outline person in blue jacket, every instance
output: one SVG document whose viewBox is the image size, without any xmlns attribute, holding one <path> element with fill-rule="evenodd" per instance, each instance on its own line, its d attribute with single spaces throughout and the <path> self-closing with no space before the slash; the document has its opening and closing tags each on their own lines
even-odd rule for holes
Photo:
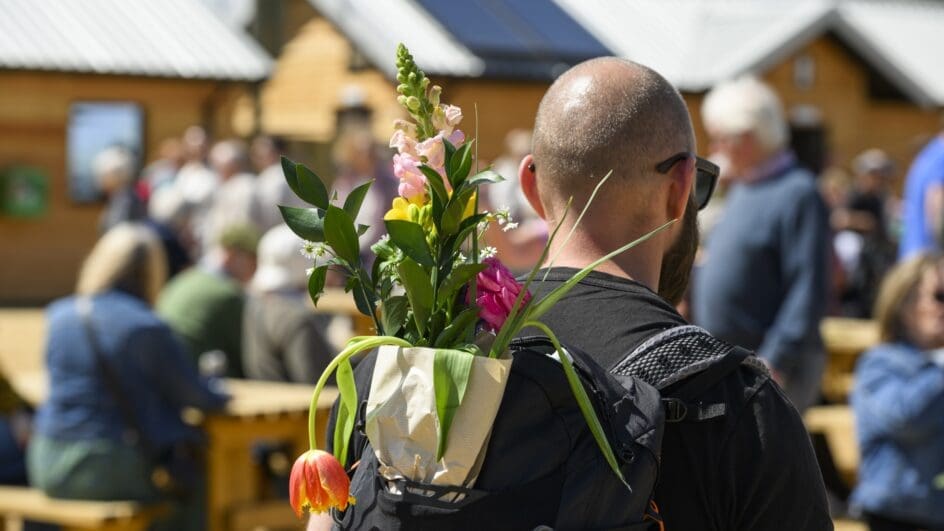
<svg viewBox="0 0 944 531">
<path fill-rule="evenodd" d="M 882 343 L 869 350 L 858 362 L 855 373 L 855 385 L 851 399 L 857 425 L 857 435 L 861 451 L 859 482 L 852 496 L 852 506 L 863 512 L 872 530 L 944 530 L 944 368 L 935 352 L 944 347 L 944 263 L 940 255 L 919 254 L 895 267 L 884 279 L 876 304 L 875 313 Z"/>
<path fill-rule="evenodd" d="M 180 457 L 179 448 L 200 446 L 201 431 L 183 421 L 180 414 L 186 406 L 209 412 L 223 408 L 228 397 L 215 391 L 192 367 L 181 344 L 152 310 L 152 305 L 168 274 L 161 242 L 153 231 L 142 224 L 122 223 L 109 230 L 95 246 L 80 270 L 76 295 L 53 302 L 47 310 L 46 364 L 49 380 L 49 395 L 37 412 L 33 436 L 26 456 L 30 481 L 52 497 L 107 500 L 159 500 L 163 493 L 153 478 L 156 456 L 167 456 L 167 462 L 189 494 L 163 524 L 169 529 L 204 529 L 201 466 L 192 458 Z M 184 480 L 182 470 L 192 471 Z"/>
</svg>

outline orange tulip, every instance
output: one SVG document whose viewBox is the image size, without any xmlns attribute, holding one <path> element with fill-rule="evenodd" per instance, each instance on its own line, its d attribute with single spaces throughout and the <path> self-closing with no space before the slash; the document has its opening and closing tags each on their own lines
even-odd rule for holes
<svg viewBox="0 0 944 531">
<path fill-rule="evenodd" d="M 290 504 L 298 517 L 302 517 L 306 509 L 312 513 L 322 513 L 331 508 L 346 509 L 349 503 L 354 505 L 355 499 L 350 494 L 350 480 L 339 461 L 332 454 L 316 449 L 312 449 L 299 456 L 292 468 L 290 476 Z"/>
</svg>

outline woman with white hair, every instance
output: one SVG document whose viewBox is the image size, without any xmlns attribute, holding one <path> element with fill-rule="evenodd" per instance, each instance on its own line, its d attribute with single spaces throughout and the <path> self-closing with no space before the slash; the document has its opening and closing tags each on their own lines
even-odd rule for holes
<svg viewBox="0 0 944 531">
<path fill-rule="evenodd" d="M 182 346 L 151 308 L 166 279 L 166 263 L 161 243 L 151 230 L 140 224 L 122 223 L 107 232 L 95 246 L 80 270 L 76 295 L 53 302 L 47 310 L 46 364 L 49 375 L 49 396 L 36 415 L 35 430 L 27 456 L 30 480 L 52 497 L 108 500 L 119 499 L 156 500 L 163 496 L 168 477 L 159 473 L 162 469 L 179 472 L 171 477 L 177 486 L 189 487 L 190 494 L 166 526 L 173 529 L 202 529 L 202 502 L 199 495 L 201 481 L 198 462 L 177 452 L 200 441 L 201 433 L 181 420 L 181 410 L 187 406 L 207 411 L 220 410 L 228 398 L 212 390 L 190 365 Z M 187 479 L 178 473 L 184 469 L 194 472 Z"/>
</svg>

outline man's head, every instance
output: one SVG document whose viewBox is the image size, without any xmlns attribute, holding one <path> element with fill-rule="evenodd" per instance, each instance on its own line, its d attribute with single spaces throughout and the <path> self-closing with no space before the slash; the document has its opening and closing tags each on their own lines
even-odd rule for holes
<svg viewBox="0 0 944 531">
<path fill-rule="evenodd" d="M 253 226 L 237 224 L 228 226 L 223 231 L 218 240 L 220 264 L 224 272 L 244 286 L 249 283 L 255 272 L 257 264 L 257 249 L 260 238 L 258 231 Z"/>
<path fill-rule="evenodd" d="M 279 164 L 281 155 L 286 151 L 286 146 L 285 141 L 280 138 L 269 136 L 258 136 L 253 141 L 250 148 L 250 159 L 256 171 L 261 172 L 273 165 Z"/>
<path fill-rule="evenodd" d="M 522 189 L 538 213 L 552 225 L 565 215 L 568 198 L 574 198 L 563 227 L 570 227 L 594 188 L 605 175 L 612 173 L 577 230 L 572 250 L 592 260 L 650 231 L 671 219 L 682 219 L 687 207 L 691 212 L 682 224 L 662 233 L 645 244 L 623 254 L 634 264 L 620 264 L 624 272 L 655 289 L 664 257 L 691 263 L 687 255 L 694 254 L 695 208 L 690 199 L 696 165 L 692 157 L 682 158 L 662 174 L 655 169 L 659 163 L 679 153 L 693 153 L 694 133 L 684 100 L 662 76 L 647 67 L 617 58 L 599 58 L 582 63 L 565 72 L 550 88 L 542 100 L 535 122 L 532 156 L 525 157 L 520 170 Z M 685 249 L 673 248 L 677 241 Z M 569 260 L 578 265 L 581 259 Z"/>
<path fill-rule="evenodd" d="M 712 141 L 712 150 L 722 155 L 730 165 L 730 173 L 735 176 L 741 176 L 787 146 L 789 139 L 789 131 L 779 98 L 767 85 L 752 77 L 744 77 L 719 84 L 709 92 L 704 101 L 701 109 L 703 121 Z"/>
<path fill-rule="evenodd" d="M 209 156 L 210 164 L 213 170 L 217 172 L 222 180 L 226 180 L 233 176 L 246 171 L 248 167 L 248 162 L 247 151 L 244 144 L 238 140 L 225 140 L 216 143 L 211 150 Z"/>
</svg>

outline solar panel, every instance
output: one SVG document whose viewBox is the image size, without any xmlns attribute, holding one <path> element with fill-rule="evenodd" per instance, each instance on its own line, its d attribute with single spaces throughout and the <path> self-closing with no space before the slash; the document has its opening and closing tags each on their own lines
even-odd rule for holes
<svg viewBox="0 0 944 531">
<path fill-rule="evenodd" d="M 573 64 L 592 57 L 612 54 L 609 50 L 550 0 L 465 0 L 456 2 L 443 0 L 416 0 L 427 12 L 435 18 L 463 45 L 486 62 L 486 73 L 507 75 L 514 73 L 528 77 L 552 77 L 559 72 L 561 63 Z"/>
</svg>

